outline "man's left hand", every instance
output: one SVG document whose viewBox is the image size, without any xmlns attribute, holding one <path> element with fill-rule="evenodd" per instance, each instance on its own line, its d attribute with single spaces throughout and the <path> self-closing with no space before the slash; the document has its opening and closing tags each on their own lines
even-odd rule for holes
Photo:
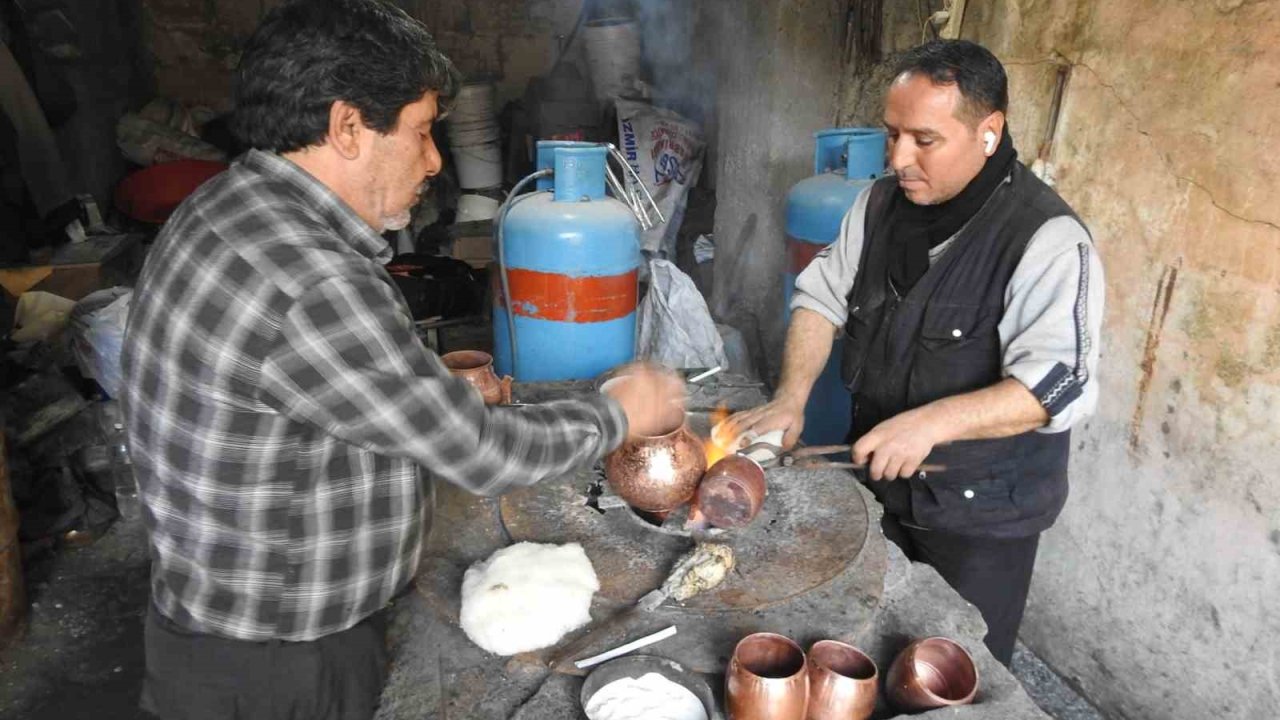
<svg viewBox="0 0 1280 720">
<path fill-rule="evenodd" d="M 859 439 L 852 449 L 853 462 L 868 465 L 868 476 L 874 481 L 907 478 L 914 474 L 939 441 L 930 415 L 926 408 L 920 408 L 899 414 L 880 423 Z"/>
</svg>

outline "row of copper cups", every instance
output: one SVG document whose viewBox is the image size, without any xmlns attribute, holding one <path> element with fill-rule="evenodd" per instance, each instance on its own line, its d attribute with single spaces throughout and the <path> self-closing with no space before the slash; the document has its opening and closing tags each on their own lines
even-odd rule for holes
<svg viewBox="0 0 1280 720">
<path fill-rule="evenodd" d="M 726 676 L 726 700 L 729 720 L 867 720 L 875 709 L 880 685 L 877 665 L 867 654 L 847 643 L 830 640 L 817 641 L 806 655 L 797 643 L 779 634 L 757 633 L 741 639 L 734 651 Z M 977 692 L 978 672 L 970 655 L 962 646 L 946 638 L 932 637 L 913 641 L 899 653 L 891 665 L 885 685 L 886 698 L 898 711 L 913 712 L 971 703 Z"/>
</svg>

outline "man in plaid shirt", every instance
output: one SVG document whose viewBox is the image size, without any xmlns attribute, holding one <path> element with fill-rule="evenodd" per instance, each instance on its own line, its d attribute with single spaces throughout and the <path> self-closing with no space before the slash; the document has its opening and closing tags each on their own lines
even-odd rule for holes
<svg viewBox="0 0 1280 720">
<path fill-rule="evenodd" d="M 380 232 L 404 227 L 426 181 L 442 169 L 430 128 L 458 87 L 458 74 L 421 25 L 382 0 L 311 0 L 284 4 L 269 14 L 246 47 L 236 81 L 234 126 L 252 150 L 186 200 L 161 232 L 137 286 L 124 347 L 125 387 L 122 398 L 153 562 L 143 707 L 166 718 L 368 718 L 374 712 L 386 672 L 380 611 L 414 574 L 430 515 L 428 482 L 438 478 L 489 496 L 594 462 L 631 432 L 648 433 L 684 399 L 677 379 L 645 368 L 613 395 L 520 408 L 490 408 L 416 339 L 408 307 L 383 267 L 392 252 Z"/>
</svg>

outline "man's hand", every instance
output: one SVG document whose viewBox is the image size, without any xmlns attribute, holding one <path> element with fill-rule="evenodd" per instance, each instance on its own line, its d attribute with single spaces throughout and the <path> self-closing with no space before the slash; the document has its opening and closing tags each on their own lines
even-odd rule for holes
<svg viewBox="0 0 1280 720">
<path fill-rule="evenodd" d="M 853 462 L 868 465 L 868 475 L 872 481 L 906 478 L 914 475 L 927 456 L 941 440 L 931 414 L 927 406 L 902 413 L 878 424 L 859 439 L 852 449 Z"/>
<path fill-rule="evenodd" d="M 723 445 L 727 445 L 747 432 L 762 435 L 771 431 L 784 430 L 782 445 L 784 449 L 789 449 L 795 445 L 804 427 L 804 401 L 797 402 L 790 398 L 776 398 L 767 404 L 732 415 L 715 428 L 715 440 Z"/>
<path fill-rule="evenodd" d="M 632 437 L 661 435 L 671 431 L 684 422 L 686 394 L 684 381 L 673 372 L 650 364 L 636 363 L 619 369 L 617 382 L 610 382 L 604 392 L 620 404 L 628 419 L 629 433 Z"/>
</svg>

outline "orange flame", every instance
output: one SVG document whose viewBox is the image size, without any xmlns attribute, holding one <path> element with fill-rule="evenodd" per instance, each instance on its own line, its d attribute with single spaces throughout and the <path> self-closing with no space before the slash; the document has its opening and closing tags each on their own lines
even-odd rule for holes
<svg viewBox="0 0 1280 720">
<path fill-rule="evenodd" d="M 722 405 L 712 412 L 710 419 L 712 431 L 704 444 L 707 464 L 708 468 L 730 453 L 731 449 L 721 442 L 722 438 L 716 438 L 715 427 L 731 416 L 727 406 Z"/>
</svg>

